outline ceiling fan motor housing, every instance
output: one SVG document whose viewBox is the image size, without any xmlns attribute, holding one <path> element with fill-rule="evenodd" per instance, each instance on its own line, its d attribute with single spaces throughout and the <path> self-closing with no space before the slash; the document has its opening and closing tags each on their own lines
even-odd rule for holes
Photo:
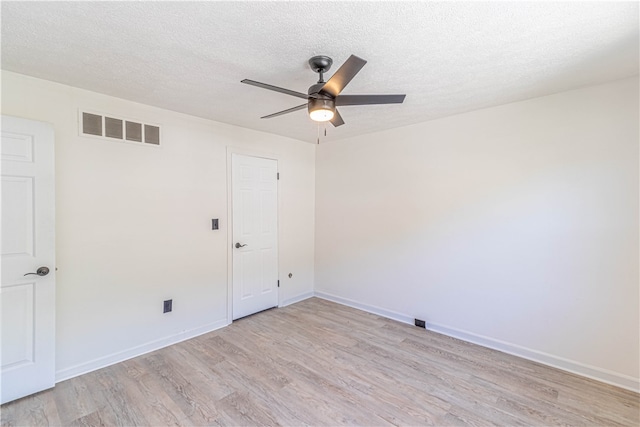
<svg viewBox="0 0 640 427">
<path fill-rule="evenodd" d="M 335 100 L 331 98 L 310 98 L 308 104 L 308 111 L 311 112 L 317 110 L 328 110 L 335 111 Z"/>
<path fill-rule="evenodd" d="M 318 83 L 309 87 L 308 92 L 309 95 L 318 94 L 322 96 L 324 93 L 321 94 L 320 91 L 324 85 L 326 83 Z"/>
</svg>

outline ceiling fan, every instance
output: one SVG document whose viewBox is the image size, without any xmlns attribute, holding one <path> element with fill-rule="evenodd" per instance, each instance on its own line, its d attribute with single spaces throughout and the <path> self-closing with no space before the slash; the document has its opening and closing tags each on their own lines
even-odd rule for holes
<svg viewBox="0 0 640 427">
<path fill-rule="evenodd" d="M 398 104 L 403 102 L 406 95 L 339 95 L 366 63 L 366 61 L 352 54 L 347 60 L 334 74 L 328 81 L 324 82 L 324 75 L 331 67 L 333 60 L 327 56 L 314 56 L 309 61 L 309 65 L 314 72 L 319 73 L 319 79 L 317 83 L 309 87 L 307 94 L 247 79 L 240 81 L 243 83 L 293 96 L 307 100 L 307 102 L 292 108 L 261 117 L 263 119 L 271 118 L 307 108 L 311 119 L 320 122 L 330 121 L 336 127 L 345 124 L 336 107 L 341 106 L 384 104 Z"/>
</svg>

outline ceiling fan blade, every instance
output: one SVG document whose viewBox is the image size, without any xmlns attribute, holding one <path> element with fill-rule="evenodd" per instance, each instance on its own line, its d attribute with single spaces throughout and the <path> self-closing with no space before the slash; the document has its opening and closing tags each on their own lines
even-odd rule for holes
<svg viewBox="0 0 640 427">
<path fill-rule="evenodd" d="M 301 105 L 285 110 L 265 116 L 261 117 L 261 119 L 263 119 L 275 117 L 289 113 L 300 110 L 306 108 L 308 104 L 306 103 Z"/>
<path fill-rule="evenodd" d="M 297 97 L 304 99 L 308 99 L 310 96 L 306 94 L 299 92 L 267 84 L 247 79 L 245 79 L 240 82 L 247 84 L 266 89 L 285 94 Z M 314 95 L 310 97 L 315 97 Z"/>
<path fill-rule="evenodd" d="M 346 123 L 344 121 L 342 118 L 337 109 L 335 109 L 334 114 L 334 116 L 330 121 L 334 127 L 337 127 L 342 125 Z"/>
<path fill-rule="evenodd" d="M 347 60 L 333 75 L 324 85 L 321 89 L 321 91 L 325 92 L 336 98 L 353 78 L 362 68 L 366 63 L 366 61 L 352 54 Z"/>
<path fill-rule="evenodd" d="M 337 106 L 360 105 L 385 104 L 396 104 L 403 103 L 406 95 L 402 94 L 403 95 L 342 95 L 337 97 L 335 101 Z"/>
</svg>

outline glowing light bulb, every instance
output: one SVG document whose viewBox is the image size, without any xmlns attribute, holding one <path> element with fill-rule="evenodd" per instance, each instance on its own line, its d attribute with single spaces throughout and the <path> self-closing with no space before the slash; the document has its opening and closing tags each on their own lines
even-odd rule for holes
<svg viewBox="0 0 640 427">
<path fill-rule="evenodd" d="M 310 111 L 309 115 L 311 119 L 315 121 L 322 122 L 331 120 L 334 116 L 334 114 L 333 110 L 329 109 L 315 109 L 317 110 Z"/>
</svg>

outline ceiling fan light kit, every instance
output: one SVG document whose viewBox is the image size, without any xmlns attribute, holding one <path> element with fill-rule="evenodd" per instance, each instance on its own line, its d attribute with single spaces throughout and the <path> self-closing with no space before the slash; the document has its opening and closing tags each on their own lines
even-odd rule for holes
<svg viewBox="0 0 640 427">
<path fill-rule="evenodd" d="M 309 61 L 310 68 L 320 76 L 317 83 L 309 87 L 307 94 L 247 79 L 240 81 L 243 83 L 297 97 L 306 99 L 307 103 L 265 116 L 261 117 L 263 119 L 275 117 L 303 109 L 307 107 L 310 119 L 319 122 L 330 121 L 334 127 L 341 126 L 344 122 L 335 106 L 371 105 L 376 104 L 393 104 L 402 103 L 406 95 L 339 95 L 366 63 L 366 61 L 352 54 L 347 60 L 333 75 L 326 83 L 323 76 L 331 67 L 333 60 L 327 56 L 321 55 L 312 57 Z"/>
<path fill-rule="evenodd" d="M 333 99 L 327 98 L 319 98 L 315 99 L 311 98 L 308 103 L 308 109 L 310 118 L 315 121 L 320 122 L 325 122 L 331 120 L 335 115 L 335 103 Z"/>
</svg>

